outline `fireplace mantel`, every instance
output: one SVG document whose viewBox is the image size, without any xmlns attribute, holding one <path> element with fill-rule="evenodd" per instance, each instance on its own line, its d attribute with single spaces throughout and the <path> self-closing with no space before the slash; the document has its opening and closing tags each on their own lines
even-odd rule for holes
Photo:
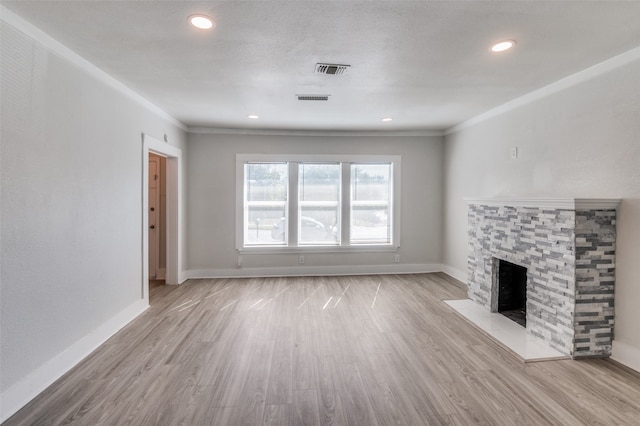
<svg viewBox="0 0 640 426">
<path fill-rule="evenodd" d="M 479 198 L 471 197 L 464 200 L 470 205 L 500 206 L 523 207 L 529 207 L 545 209 L 574 210 L 617 210 L 621 200 L 620 199 L 600 198 Z"/>
</svg>

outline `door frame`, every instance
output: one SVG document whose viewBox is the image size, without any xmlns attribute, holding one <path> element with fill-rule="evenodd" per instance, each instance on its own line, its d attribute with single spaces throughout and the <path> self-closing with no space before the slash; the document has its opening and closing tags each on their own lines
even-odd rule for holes
<svg viewBox="0 0 640 426">
<path fill-rule="evenodd" d="M 180 247 L 182 232 L 182 181 L 181 177 L 182 171 L 182 153 L 180 149 L 142 132 L 142 285 L 141 294 L 147 305 L 149 301 L 149 277 L 148 268 L 149 258 L 148 233 L 149 219 L 148 211 L 149 207 L 148 199 L 149 191 L 148 187 L 149 153 L 154 153 L 166 157 L 166 251 L 166 283 L 176 285 L 183 282 L 182 271 L 182 251 Z"/>
</svg>

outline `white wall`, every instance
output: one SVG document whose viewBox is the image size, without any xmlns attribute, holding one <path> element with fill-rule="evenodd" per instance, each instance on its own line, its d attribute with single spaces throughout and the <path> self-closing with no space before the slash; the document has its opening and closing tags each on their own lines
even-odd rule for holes
<svg viewBox="0 0 640 426">
<path fill-rule="evenodd" d="M 623 65 L 601 74 L 582 82 L 448 135 L 445 146 L 445 223 L 444 264 L 466 277 L 467 232 L 467 208 L 463 197 L 555 197 L 622 198 L 618 219 L 616 287 L 616 315 L 614 357 L 640 370 L 640 215 L 640 77 L 640 61 L 637 52 L 617 61 Z M 518 146 L 519 159 L 510 159 L 510 148 Z"/>
<path fill-rule="evenodd" d="M 194 276 L 209 276 L 252 275 L 260 273 L 288 274 L 313 273 L 321 269 L 324 273 L 404 271 L 440 268 L 442 226 L 442 178 L 443 136 L 402 137 L 329 136 L 191 134 L 189 138 L 189 151 L 187 164 L 189 185 L 188 204 L 188 267 Z M 237 153 L 302 154 L 375 154 L 402 155 L 402 197 L 400 264 L 394 266 L 394 253 L 305 254 L 305 265 L 301 268 L 297 263 L 297 254 L 266 255 L 242 254 L 243 269 L 236 268 L 237 254 L 235 247 L 235 225 L 237 214 L 235 210 L 235 159 Z M 272 272 L 263 268 L 276 268 Z"/>
<path fill-rule="evenodd" d="M 2 419 L 47 381 L 89 347 L 86 342 L 97 341 L 140 312 L 142 298 L 142 150 L 141 133 L 148 133 L 161 139 L 165 133 L 172 143 L 185 150 L 186 133 L 123 90 L 117 90 L 101 72 L 91 73 L 61 56 L 74 56 L 43 36 L 46 46 L 17 29 L 23 24 L 29 33 L 37 32 L 23 22 L 2 23 L 1 73 L 2 77 L 1 182 L 1 300 L 0 389 L 2 393 Z M 66 54 L 53 53 L 52 45 Z"/>
</svg>

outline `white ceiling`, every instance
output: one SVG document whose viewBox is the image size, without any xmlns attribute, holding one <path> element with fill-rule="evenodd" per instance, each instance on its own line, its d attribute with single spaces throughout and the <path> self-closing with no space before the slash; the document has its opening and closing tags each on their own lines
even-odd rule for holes
<svg viewBox="0 0 640 426">
<path fill-rule="evenodd" d="M 443 130 L 506 102 L 631 49 L 640 46 L 640 1 L 318 1 L 2 1 L 3 5 L 151 101 L 189 127 L 333 130 Z M 187 24 L 187 16 L 199 12 L 213 17 L 218 25 L 213 31 L 199 31 Z M 313 73 L 317 61 L 352 65 L 349 71 L 340 77 Z M 516 39 L 517 47 L 508 53 L 494 54 L 489 51 L 491 43 L 504 39 Z M 297 101 L 295 94 L 330 94 L 328 102 Z M 260 120 L 248 120 L 248 114 L 259 114 Z M 394 117 L 390 124 L 379 121 L 386 116 Z"/>
</svg>

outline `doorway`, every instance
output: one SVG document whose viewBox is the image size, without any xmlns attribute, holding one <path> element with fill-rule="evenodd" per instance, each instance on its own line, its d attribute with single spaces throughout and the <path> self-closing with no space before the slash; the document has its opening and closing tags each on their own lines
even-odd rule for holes
<svg viewBox="0 0 640 426">
<path fill-rule="evenodd" d="M 166 157 L 153 153 L 149 153 L 149 173 L 148 177 L 149 181 L 148 195 L 149 205 L 148 209 L 149 225 L 149 273 L 149 280 L 165 280 L 166 266 Z"/>
<path fill-rule="evenodd" d="M 149 300 L 149 278 L 164 277 L 166 284 L 180 284 L 183 280 L 182 276 L 180 238 L 182 234 L 181 225 L 181 165 L 182 157 L 180 149 L 146 134 L 142 134 L 143 158 L 142 191 L 142 297 L 148 304 Z"/>
</svg>

